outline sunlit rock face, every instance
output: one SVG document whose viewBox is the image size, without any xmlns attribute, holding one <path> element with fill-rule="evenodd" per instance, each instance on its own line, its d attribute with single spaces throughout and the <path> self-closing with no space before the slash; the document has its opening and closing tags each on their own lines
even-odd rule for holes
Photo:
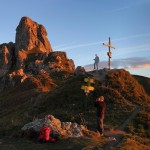
<svg viewBox="0 0 150 150">
<path fill-rule="evenodd" d="M 56 52 L 49 53 L 48 57 L 46 58 L 44 62 L 46 65 L 48 64 L 51 71 L 73 71 L 75 70 L 75 66 L 73 61 L 72 59 L 68 59 L 68 58 L 65 52 L 56 51 Z"/>
<path fill-rule="evenodd" d="M 15 47 L 17 52 L 21 50 L 24 50 L 29 51 L 33 49 L 38 47 L 39 48 L 44 52 L 46 52 L 48 55 L 48 53 L 53 51 L 52 50 L 49 40 L 48 42 L 47 34 L 46 30 L 44 26 L 39 24 L 38 23 L 33 21 L 28 17 L 22 17 L 18 26 L 16 29 L 16 34 Z"/>
<path fill-rule="evenodd" d="M 4 70 L 8 70 L 14 66 L 11 65 L 15 64 L 15 58 L 16 60 L 15 55 L 15 44 L 11 42 L 9 43 L 5 43 L 0 45 L 0 67 L 1 71 Z"/>
<path fill-rule="evenodd" d="M 38 24 L 38 23 L 33 21 L 28 17 L 22 17 L 18 26 L 16 29 L 16 33 L 15 48 L 16 53 L 18 56 L 17 64 L 17 68 L 21 68 L 19 67 L 23 66 L 23 61 L 27 58 L 27 54 L 38 53 L 42 53 L 46 55 L 53 51 L 52 50 L 50 43 L 47 37 L 47 33 L 45 27 L 42 25 Z"/>
<path fill-rule="evenodd" d="M 68 59 L 67 54 L 64 52 L 53 52 L 49 41 L 48 42 L 47 33 L 45 27 L 33 21 L 28 17 L 22 17 L 18 26 L 16 29 L 16 38 L 15 43 L 12 42 L 8 43 L 4 43 L 0 45 L 0 78 L 0 91 L 1 91 L 5 90 L 11 87 L 15 87 L 21 84 L 25 84 L 26 79 L 30 83 L 31 87 L 40 89 L 43 91 L 49 91 L 55 87 L 56 87 L 55 83 L 52 80 L 50 74 L 54 72 L 74 72 L 75 68 L 75 67 L 74 63 L 72 59 Z M 41 78 L 35 77 L 39 75 Z"/>
</svg>

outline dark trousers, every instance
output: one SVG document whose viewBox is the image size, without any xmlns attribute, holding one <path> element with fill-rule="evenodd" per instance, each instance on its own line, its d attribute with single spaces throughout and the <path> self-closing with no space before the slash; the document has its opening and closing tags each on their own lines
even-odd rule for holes
<svg viewBox="0 0 150 150">
<path fill-rule="evenodd" d="M 94 63 L 94 69 L 98 70 L 98 63 Z"/>
<path fill-rule="evenodd" d="M 104 126 L 103 123 L 104 117 L 97 117 L 97 129 L 101 135 L 102 133 L 103 135 L 104 130 Z"/>
</svg>

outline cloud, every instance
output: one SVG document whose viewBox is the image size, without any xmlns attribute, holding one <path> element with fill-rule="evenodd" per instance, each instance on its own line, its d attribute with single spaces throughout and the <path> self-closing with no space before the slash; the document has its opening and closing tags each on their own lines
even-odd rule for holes
<svg viewBox="0 0 150 150">
<path fill-rule="evenodd" d="M 69 47 L 69 45 L 76 43 L 74 42 L 68 44 L 64 44 L 53 46 L 53 49 L 60 49 L 64 47 Z"/>
<path fill-rule="evenodd" d="M 138 2 L 133 2 L 135 3 L 128 6 L 119 8 L 109 11 L 107 11 L 107 13 L 111 13 L 118 12 L 128 9 L 133 9 L 133 7 L 136 7 L 140 5 L 141 7 L 141 4 L 145 4 L 150 2 L 149 0 L 148 0 L 143 1 L 145 0 Z"/>
<path fill-rule="evenodd" d="M 58 51 L 66 50 L 70 50 L 76 48 L 84 47 L 96 45 L 102 44 L 104 42 L 93 42 L 91 43 L 87 43 L 74 45 L 63 47 L 58 49 Z M 105 42 L 106 42 L 106 41 L 105 40 Z"/>
<path fill-rule="evenodd" d="M 112 67 L 115 68 L 123 68 L 129 70 L 135 70 L 139 69 L 137 70 L 143 69 L 141 70 L 146 69 L 150 69 L 150 60 L 149 58 L 141 57 L 130 57 L 132 58 L 120 59 L 112 61 Z"/>
<path fill-rule="evenodd" d="M 120 11 L 125 10 L 131 7 L 121 7 L 123 8 L 119 8 L 109 11 L 107 11 L 107 13 L 111 13 Z"/>
<path fill-rule="evenodd" d="M 131 58 L 117 59 L 112 61 L 112 66 L 116 67 L 116 68 L 120 66 L 124 67 L 133 66 L 137 66 L 145 64 L 150 64 L 150 59 L 149 58 L 141 57 L 129 57 Z"/>
<path fill-rule="evenodd" d="M 136 46 L 123 48 L 119 48 L 119 50 L 124 51 L 130 51 L 134 49 L 134 51 L 137 51 L 142 50 L 143 51 L 150 50 L 150 44 L 143 44 L 145 45 L 140 45 Z"/>
<path fill-rule="evenodd" d="M 126 69 L 133 70 L 138 70 L 136 69 L 140 70 L 139 69 L 141 70 L 150 69 L 150 63 L 146 63 L 148 64 L 137 65 L 133 65 L 133 66 L 126 67 Z"/>
<path fill-rule="evenodd" d="M 57 49 L 68 45 L 66 44 L 60 44 L 62 45 L 53 46 L 54 49 Z"/>
<path fill-rule="evenodd" d="M 132 58 L 120 59 L 112 60 L 111 63 L 111 68 L 117 68 L 115 69 L 123 68 L 129 70 L 138 70 L 142 69 L 140 70 L 150 69 L 150 60 L 149 58 L 141 57 L 130 57 Z M 108 66 L 108 62 L 106 61 L 101 61 L 99 65 L 100 68 L 107 68 Z M 93 64 L 89 64 L 89 65 L 84 66 L 87 71 L 93 70 Z"/>
<path fill-rule="evenodd" d="M 95 42 L 92 42 L 80 44 L 72 45 L 68 45 L 68 46 L 65 44 L 61 46 L 62 45 L 53 47 L 55 51 L 56 50 L 61 51 L 65 50 L 69 50 L 77 48 L 85 47 L 90 46 L 99 45 L 103 43 L 107 42 L 109 41 L 99 41 Z M 117 41 L 128 40 L 134 38 L 138 38 L 143 37 L 150 36 L 150 33 L 146 33 L 148 34 L 138 34 L 125 37 L 119 38 L 111 39 L 111 41 Z"/>
<path fill-rule="evenodd" d="M 148 36 L 150 36 L 150 34 L 148 33 L 146 34 L 138 34 L 124 37 L 120 38 L 112 39 L 112 41 L 116 41 L 127 40 L 129 39 L 142 37 L 145 36 L 143 37 Z"/>
</svg>

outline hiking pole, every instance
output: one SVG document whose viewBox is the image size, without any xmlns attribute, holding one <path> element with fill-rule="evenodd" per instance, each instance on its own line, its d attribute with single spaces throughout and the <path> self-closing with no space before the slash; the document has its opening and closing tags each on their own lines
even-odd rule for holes
<svg viewBox="0 0 150 150">
<path fill-rule="evenodd" d="M 114 137 L 109 137 L 110 142 L 111 141 L 115 141 L 119 144 L 118 140 Z"/>
<path fill-rule="evenodd" d="M 81 124 L 86 127 L 85 121 L 82 116 L 82 113 L 79 113 L 79 115 L 81 120 Z"/>
<path fill-rule="evenodd" d="M 81 123 L 84 127 L 85 126 L 86 129 L 87 127 L 87 122 L 86 122 L 84 117 L 83 114 L 84 113 L 79 113 L 80 119 L 81 119 Z"/>
</svg>

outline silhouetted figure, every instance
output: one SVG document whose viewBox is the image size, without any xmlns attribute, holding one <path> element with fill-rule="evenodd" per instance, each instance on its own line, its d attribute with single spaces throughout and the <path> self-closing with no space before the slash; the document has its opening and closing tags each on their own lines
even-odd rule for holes
<svg viewBox="0 0 150 150">
<path fill-rule="evenodd" d="M 97 54 L 95 54 L 94 63 L 94 69 L 98 70 L 99 58 Z"/>
<path fill-rule="evenodd" d="M 95 107 L 97 107 L 97 127 L 98 133 L 101 135 L 99 136 L 103 136 L 104 128 L 103 122 L 105 114 L 106 106 L 106 102 L 105 104 L 104 98 L 105 97 L 101 96 L 97 98 L 95 103 Z"/>
</svg>

